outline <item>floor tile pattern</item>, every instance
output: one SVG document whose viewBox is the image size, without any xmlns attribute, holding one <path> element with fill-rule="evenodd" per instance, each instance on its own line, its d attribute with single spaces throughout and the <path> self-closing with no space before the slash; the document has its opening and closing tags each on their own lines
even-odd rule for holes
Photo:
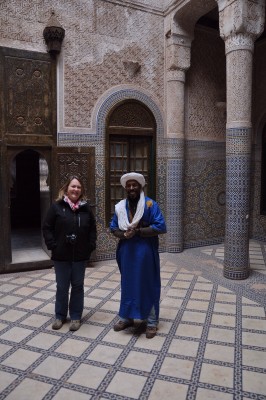
<svg viewBox="0 0 266 400">
<path fill-rule="evenodd" d="M 81 329 L 75 332 L 69 332 L 69 320 L 59 332 L 51 329 L 54 310 L 55 282 L 53 269 L 0 275 L 0 399 L 16 400 L 47 399 L 63 400 L 144 399 L 155 400 L 160 399 L 197 400 L 266 399 L 266 320 L 265 316 L 266 302 L 266 244 L 251 240 L 250 247 L 251 276 L 245 281 L 232 281 L 223 277 L 223 264 L 224 250 L 222 245 L 190 249 L 178 254 L 161 253 L 161 268 L 162 288 L 160 322 L 157 336 L 152 339 L 146 339 L 141 321 L 136 321 L 135 326 L 121 332 L 114 332 L 112 327 L 117 320 L 120 295 L 120 276 L 115 260 L 94 263 L 86 270 L 85 289 L 85 307 Z"/>
</svg>

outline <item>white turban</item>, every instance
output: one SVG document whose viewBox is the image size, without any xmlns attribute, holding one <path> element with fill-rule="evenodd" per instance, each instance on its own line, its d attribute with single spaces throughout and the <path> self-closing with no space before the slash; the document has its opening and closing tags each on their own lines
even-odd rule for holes
<svg viewBox="0 0 266 400">
<path fill-rule="evenodd" d="M 134 180 L 138 182 L 141 185 L 142 189 L 145 185 L 145 179 L 143 175 L 135 172 L 131 172 L 123 175 L 120 179 L 121 184 L 125 189 L 126 183 L 126 182 L 130 180 Z"/>
</svg>

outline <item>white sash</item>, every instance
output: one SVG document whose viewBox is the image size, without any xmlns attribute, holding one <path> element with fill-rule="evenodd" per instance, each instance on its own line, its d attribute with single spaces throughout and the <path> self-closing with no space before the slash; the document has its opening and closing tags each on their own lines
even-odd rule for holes
<svg viewBox="0 0 266 400">
<path fill-rule="evenodd" d="M 118 223 L 119 229 L 125 231 L 129 229 L 130 228 L 135 228 L 138 224 L 143 215 L 144 211 L 145 203 L 145 198 L 143 190 L 140 195 L 140 198 L 137 205 L 137 209 L 135 214 L 131 223 L 129 223 L 126 207 L 126 199 L 121 200 L 120 202 L 115 205 L 115 211 L 118 218 Z"/>
</svg>

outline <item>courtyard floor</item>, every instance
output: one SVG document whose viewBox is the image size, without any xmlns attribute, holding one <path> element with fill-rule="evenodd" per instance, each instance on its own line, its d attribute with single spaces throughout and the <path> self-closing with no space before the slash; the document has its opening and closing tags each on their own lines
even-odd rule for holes
<svg viewBox="0 0 266 400">
<path fill-rule="evenodd" d="M 55 283 L 53 269 L 0 275 L 0 399 L 17 400 L 33 400 L 46 399 L 67 400 L 140 399 L 197 400 L 266 399 L 266 244 L 251 240 L 250 248 L 251 275 L 245 281 L 232 281 L 223 277 L 223 245 L 218 245 L 186 250 L 179 254 L 161 253 L 161 267 L 162 289 L 160 322 L 157 337 L 147 340 L 140 324 L 121 332 L 113 332 L 113 326 L 117 319 L 120 295 L 120 276 L 115 260 L 94 263 L 86 270 L 85 291 L 85 307 L 82 326 L 77 332 L 69 332 L 69 321 L 58 332 L 51 329 L 54 311 Z"/>
</svg>

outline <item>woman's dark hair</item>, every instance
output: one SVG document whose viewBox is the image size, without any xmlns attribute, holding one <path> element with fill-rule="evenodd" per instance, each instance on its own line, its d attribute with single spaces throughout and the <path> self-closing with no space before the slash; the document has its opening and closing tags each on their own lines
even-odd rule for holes
<svg viewBox="0 0 266 400">
<path fill-rule="evenodd" d="M 62 200 L 66 194 L 68 188 L 73 179 L 77 179 L 81 186 L 81 195 L 79 199 L 80 200 L 87 200 L 85 193 L 85 188 L 83 183 L 79 176 L 72 175 L 70 176 L 69 176 L 67 180 L 64 184 L 59 190 L 58 195 L 56 201 Z"/>
</svg>

